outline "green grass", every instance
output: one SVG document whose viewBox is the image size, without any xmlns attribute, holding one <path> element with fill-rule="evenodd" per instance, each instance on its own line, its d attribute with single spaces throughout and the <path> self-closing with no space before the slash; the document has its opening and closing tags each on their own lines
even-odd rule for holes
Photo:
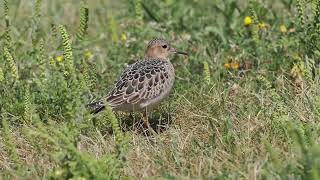
<svg viewBox="0 0 320 180">
<path fill-rule="evenodd" d="M 0 179 L 116 179 L 122 178 L 137 179 L 320 179 L 320 147 L 319 143 L 320 127 L 320 86 L 319 82 L 320 34 L 320 0 L 310 2 L 286 0 L 277 1 L 213 0 L 120 0 L 116 1 L 94 0 L 80 2 L 76 0 L 36 1 L 2 0 L 0 15 L 0 52 Z M 143 56 L 145 44 L 154 37 L 163 37 L 171 41 L 175 47 L 189 53 L 189 57 L 174 57 L 172 61 L 176 69 L 176 82 L 170 97 L 152 112 L 151 123 L 160 133 L 150 136 L 142 131 L 140 114 L 115 114 L 109 109 L 94 117 L 86 111 L 85 104 L 103 97 L 126 66 Z M 252 24 L 244 26 L 245 16 L 251 16 Z"/>
</svg>

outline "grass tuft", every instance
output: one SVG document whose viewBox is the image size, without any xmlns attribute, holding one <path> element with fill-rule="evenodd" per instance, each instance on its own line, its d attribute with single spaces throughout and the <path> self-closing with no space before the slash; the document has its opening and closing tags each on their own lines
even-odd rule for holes
<svg viewBox="0 0 320 180">
<path fill-rule="evenodd" d="M 118 32 L 117 28 L 118 29 L 116 21 L 114 18 L 113 14 L 111 13 L 109 13 L 108 16 L 108 24 L 110 29 L 112 42 L 117 43 L 119 42 Z"/>
<path fill-rule="evenodd" d="M 79 40 L 83 40 L 87 32 L 88 26 L 89 16 L 89 12 L 88 5 L 86 1 L 81 1 L 80 8 L 80 25 L 78 29 L 77 36 L 77 37 Z"/>
<path fill-rule="evenodd" d="M 11 34 L 10 24 L 9 13 L 8 1 L 7 0 L 3 0 L 4 15 L 5 19 L 5 35 L 4 33 L 5 41 L 5 46 L 10 48 L 11 46 L 12 41 Z"/>
<path fill-rule="evenodd" d="M 66 70 L 68 70 L 64 73 L 68 76 L 72 76 L 71 77 L 75 75 L 74 62 L 72 48 L 72 43 L 69 34 L 68 34 L 66 29 L 65 26 L 61 25 L 59 27 L 59 31 L 62 38 L 62 44 L 64 49 L 63 54 L 64 63 L 66 64 Z"/>
<path fill-rule="evenodd" d="M 211 82 L 211 78 L 209 65 L 208 62 L 205 61 L 203 64 L 203 69 L 204 79 L 207 84 L 209 84 Z"/>
<path fill-rule="evenodd" d="M 42 0 L 35 0 L 35 6 L 34 4 L 35 8 L 35 16 L 39 18 L 41 17 L 41 14 L 42 2 L 43 4 Z"/>
<path fill-rule="evenodd" d="M 296 5 L 297 7 L 298 17 L 300 21 L 301 26 L 304 27 L 304 26 L 306 22 L 305 22 L 304 7 L 306 6 L 305 1 L 306 0 L 297 0 L 297 5 Z M 318 10 L 313 11 L 316 13 L 317 11 Z"/>
<path fill-rule="evenodd" d="M 12 164 L 10 168 L 14 168 L 12 169 L 18 168 L 21 162 L 18 153 L 15 142 L 15 139 L 14 139 L 12 130 L 10 128 L 10 124 L 9 126 L 7 115 L 3 114 L 5 113 L 0 113 L 2 114 L 1 119 L 1 126 L 2 132 L 1 130 L 1 135 L 3 138 L 5 146 L 9 158 L 10 163 Z"/>
<path fill-rule="evenodd" d="M 13 57 L 10 52 L 8 48 L 4 47 L 3 51 L 5 59 L 6 59 L 10 69 L 11 74 L 14 80 L 17 81 L 19 80 L 19 75 L 17 66 L 13 58 Z"/>
<path fill-rule="evenodd" d="M 135 2 L 135 14 L 137 22 L 141 25 L 143 25 L 143 21 L 144 13 L 143 9 L 142 0 L 134 0 Z"/>
</svg>

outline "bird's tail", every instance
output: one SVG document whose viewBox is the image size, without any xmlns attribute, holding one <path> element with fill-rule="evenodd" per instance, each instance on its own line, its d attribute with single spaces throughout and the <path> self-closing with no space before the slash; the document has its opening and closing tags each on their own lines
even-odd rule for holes
<svg viewBox="0 0 320 180">
<path fill-rule="evenodd" d="M 86 105 L 86 106 L 90 112 L 92 114 L 96 114 L 103 110 L 104 108 L 105 110 L 105 106 L 103 102 L 101 101 L 96 101 L 98 102 L 94 102 Z"/>
</svg>

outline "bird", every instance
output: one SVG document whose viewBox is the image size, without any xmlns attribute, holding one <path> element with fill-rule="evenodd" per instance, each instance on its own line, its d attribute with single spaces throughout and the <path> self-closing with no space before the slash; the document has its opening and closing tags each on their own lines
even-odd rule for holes
<svg viewBox="0 0 320 180">
<path fill-rule="evenodd" d="M 119 78 L 115 82 L 109 93 L 98 101 L 86 105 L 86 106 L 92 114 L 96 114 L 102 111 L 108 105 L 113 111 L 132 112 L 142 112 L 143 115 L 144 125 L 150 129 L 150 125 L 148 121 L 148 110 L 150 110 L 157 105 L 170 94 L 174 84 L 175 76 L 175 70 L 172 63 L 170 61 L 170 57 L 175 54 L 189 55 L 186 52 L 178 51 L 166 40 L 162 38 L 153 38 L 147 45 L 145 51 L 145 57 L 130 65 L 122 72 Z"/>
</svg>

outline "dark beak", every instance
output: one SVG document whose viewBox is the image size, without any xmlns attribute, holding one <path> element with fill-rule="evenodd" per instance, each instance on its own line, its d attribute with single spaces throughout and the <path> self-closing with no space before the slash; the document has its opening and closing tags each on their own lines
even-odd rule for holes
<svg viewBox="0 0 320 180">
<path fill-rule="evenodd" d="M 170 51 L 176 54 L 180 54 L 188 56 L 188 53 L 180 51 L 178 51 L 174 48 L 171 48 Z"/>
<path fill-rule="evenodd" d="M 177 54 L 180 54 L 188 56 L 188 53 L 180 51 L 176 51 Z"/>
</svg>

